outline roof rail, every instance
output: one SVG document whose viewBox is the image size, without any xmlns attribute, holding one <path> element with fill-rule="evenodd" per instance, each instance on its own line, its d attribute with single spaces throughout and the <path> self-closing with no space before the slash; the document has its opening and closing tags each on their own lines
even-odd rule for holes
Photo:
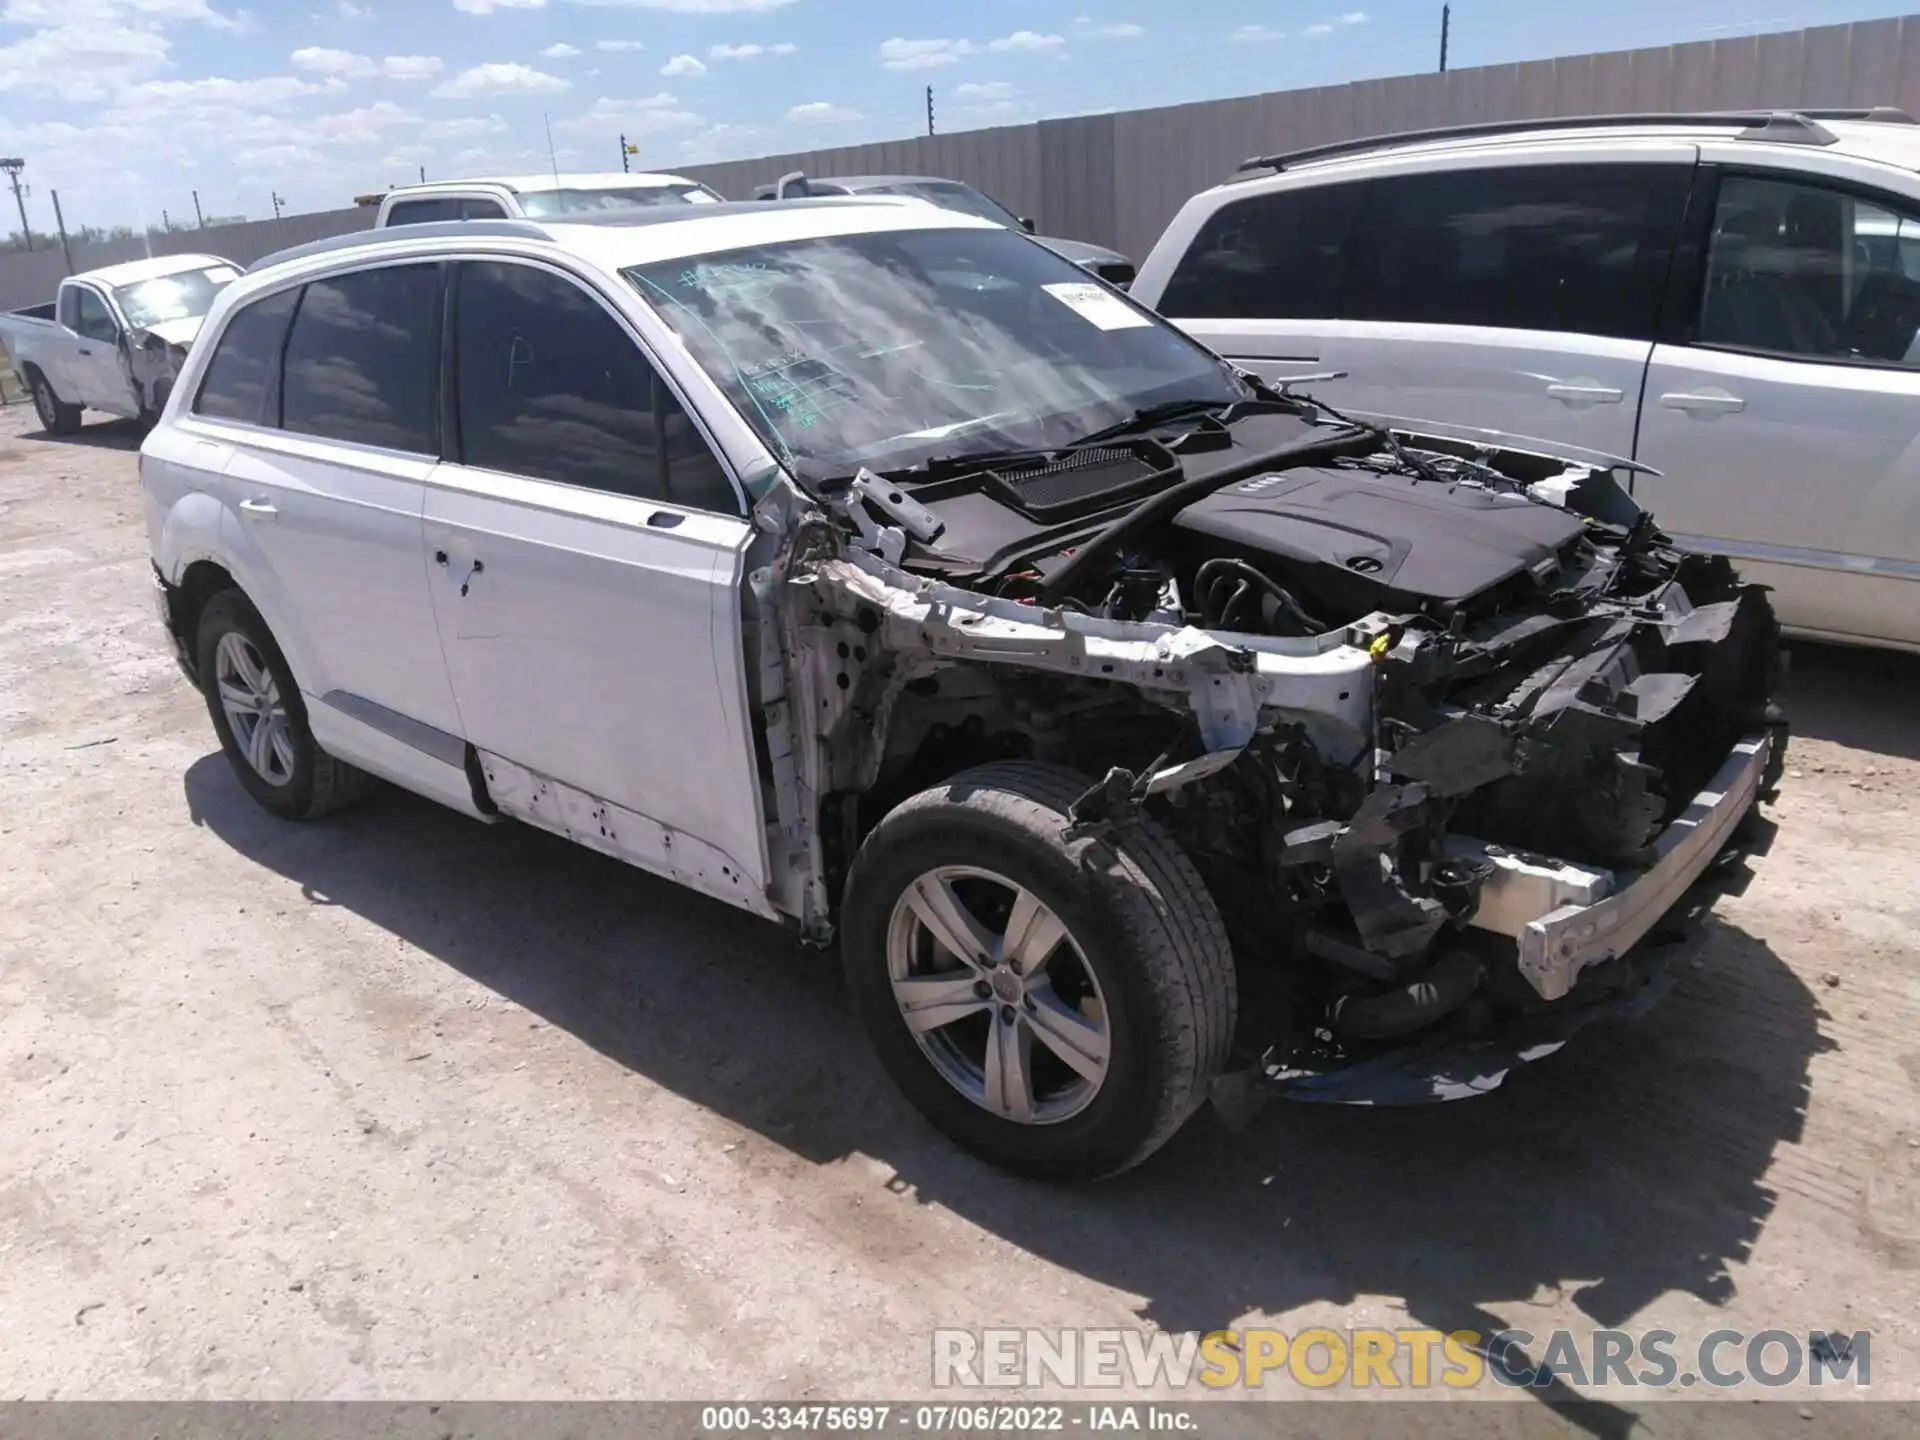
<svg viewBox="0 0 1920 1440">
<path fill-rule="evenodd" d="M 500 219 L 446 221 L 371 228 L 301 244 L 268 254 L 247 267 L 248 274 L 292 260 L 386 242 L 431 238 L 486 238 L 548 239 L 548 232 L 542 225 L 525 220 Z"/>
<path fill-rule="evenodd" d="M 1236 176 L 1255 170 L 1282 171 L 1293 165 L 1408 144 L 1453 139 L 1474 139 L 1530 132 L 1637 126 L 1723 127 L 1738 128 L 1738 138 L 1824 146 L 1837 143 L 1838 137 L 1817 122 L 1821 120 L 1854 120 L 1907 125 L 1919 123 L 1908 113 L 1890 106 L 1861 109 L 1770 110 L 1660 113 L 1656 112 L 1543 117 L 1452 125 L 1356 138 L 1250 158 L 1235 169 Z"/>
</svg>

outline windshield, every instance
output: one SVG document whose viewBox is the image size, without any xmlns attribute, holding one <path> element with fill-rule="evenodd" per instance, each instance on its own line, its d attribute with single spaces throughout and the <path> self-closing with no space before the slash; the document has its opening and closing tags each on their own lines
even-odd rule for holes
<svg viewBox="0 0 1920 1440">
<path fill-rule="evenodd" d="M 220 290 L 238 276 L 238 269 L 229 265 L 217 265 L 198 270 L 173 274 L 114 288 L 114 297 L 129 325 L 135 328 L 147 328 L 170 321 L 203 318 Z"/>
<path fill-rule="evenodd" d="M 899 469 L 934 457 L 1063 446 L 1157 404 L 1186 399 L 1225 405 L 1250 394 L 1225 363 L 1140 307 L 1052 253 L 1002 229 L 889 232 L 790 242 L 627 269 L 624 276 L 652 303 L 789 471 L 813 481 L 848 476 L 861 467 Z"/>
<path fill-rule="evenodd" d="M 715 203 L 719 198 L 704 186 L 689 182 L 676 184 L 595 188 L 572 188 L 541 191 L 521 191 L 519 197 L 523 213 L 530 217 L 546 217 L 564 214 L 585 213 L 658 205 Z"/>
<path fill-rule="evenodd" d="M 1014 229 L 1022 228 L 1020 219 L 984 194 L 958 182 L 905 182 L 882 187 L 878 192 L 924 199 L 945 209 L 971 215 Z"/>
</svg>

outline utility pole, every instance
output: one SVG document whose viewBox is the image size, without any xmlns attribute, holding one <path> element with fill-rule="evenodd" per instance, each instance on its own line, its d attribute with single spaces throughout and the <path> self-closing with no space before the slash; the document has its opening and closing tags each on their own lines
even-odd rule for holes
<svg viewBox="0 0 1920 1440">
<path fill-rule="evenodd" d="M 278 196 L 277 190 L 270 191 L 271 202 L 276 220 L 281 218 L 282 208 L 285 202 L 283 197 Z"/>
<path fill-rule="evenodd" d="M 56 218 L 56 224 L 68 275 L 74 274 L 74 269 L 68 236 L 64 224 L 64 220 L 57 190 L 51 190 L 50 194 Z"/>
<path fill-rule="evenodd" d="M 205 223 L 197 193 L 197 189 L 191 191 L 197 222 L 197 228 L 204 229 Z"/>
<path fill-rule="evenodd" d="M 24 198 L 26 190 L 19 179 L 25 163 L 21 158 L 0 158 L 0 172 L 4 172 L 10 180 L 20 217 L 21 231 L 24 248 L 29 252 L 33 250 L 32 234 L 24 207 Z"/>
<path fill-rule="evenodd" d="M 418 167 L 419 181 L 423 185 L 426 181 L 424 166 L 423 164 Z"/>
<path fill-rule="evenodd" d="M 1450 22 L 1450 5 L 1443 4 L 1440 37 L 1439 70 L 1442 74 L 1447 71 Z"/>
<path fill-rule="evenodd" d="M 629 158 L 632 151 L 624 134 L 619 136 L 622 169 L 623 173 L 630 173 Z"/>
<path fill-rule="evenodd" d="M 927 133 L 930 138 L 936 134 L 935 123 L 933 87 L 929 85 L 925 89 L 927 125 Z"/>
<path fill-rule="evenodd" d="M 163 223 L 163 232 L 171 234 L 173 228 L 167 211 L 164 207 L 162 211 Z"/>
</svg>

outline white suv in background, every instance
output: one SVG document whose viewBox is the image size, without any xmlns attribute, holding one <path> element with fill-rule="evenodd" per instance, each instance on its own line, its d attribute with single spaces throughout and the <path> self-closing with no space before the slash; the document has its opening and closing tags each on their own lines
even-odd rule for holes
<svg viewBox="0 0 1920 1440">
<path fill-rule="evenodd" d="M 1131 293 L 1222 354 L 1270 378 L 1340 370 L 1317 390 L 1341 409 L 1428 425 L 1469 425 L 1639 461 L 1632 492 L 1682 544 L 1734 557 L 1748 577 L 1774 587 L 1776 609 L 1790 634 L 1920 650 L 1920 125 L 1896 110 L 1568 118 L 1391 135 L 1250 160 L 1232 180 L 1189 199 L 1143 265 Z"/>
<path fill-rule="evenodd" d="M 514 176 L 481 177 L 397 187 L 382 196 L 375 228 L 459 220 L 580 216 L 641 206 L 722 203 L 723 197 L 700 182 L 674 174 L 645 172 L 561 172 Z"/>
</svg>

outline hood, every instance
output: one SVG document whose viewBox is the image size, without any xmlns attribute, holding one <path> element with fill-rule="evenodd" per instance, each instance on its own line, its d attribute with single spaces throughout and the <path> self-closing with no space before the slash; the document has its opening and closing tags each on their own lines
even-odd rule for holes
<svg viewBox="0 0 1920 1440">
<path fill-rule="evenodd" d="M 184 348 L 190 347 L 204 321 L 204 317 L 184 317 L 157 323 L 144 328 L 144 333 L 155 335 L 169 345 Z"/>
<path fill-rule="evenodd" d="M 1069 261 L 1083 266 L 1093 264 L 1131 264 L 1126 257 L 1112 250 L 1084 242 L 1069 239 L 1035 235 L 1035 240 Z"/>
</svg>

